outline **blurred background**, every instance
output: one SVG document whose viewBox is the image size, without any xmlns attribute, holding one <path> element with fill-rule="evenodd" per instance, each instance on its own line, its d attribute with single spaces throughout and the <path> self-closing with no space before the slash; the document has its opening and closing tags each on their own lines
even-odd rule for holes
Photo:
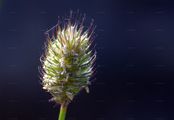
<svg viewBox="0 0 174 120">
<path fill-rule="evenodd" d="M 52 97 L 43 90 L 40 82 L 38 69 L 39 59 L 43 51 L 43 46 L 46 39 L 44 33 L 46 31 L 56 24 L 58 20 L 58 16 L 62 17 L 69 14 L 70 10 L 76 11 L 78 10 L 82 13 L 86 13 L 87 18 L 85 24 L 88 25 L 93 18 L 97 26 L 95 43 L 97 44 L 97 50 L 98 54 L 97 61 L 97 70 L 96 81 L 90 87 L 90 94 L 86 94 L 84 90 L 79 94 L 76 97 L 69 107 L 67 115 L 67 120 L 174 120 L 174 31 L 174 2 L 171 0 L 83 0 L 0 0 L 0 120 L 56 120 L 58 116 L 60 106 L 47 101 Z"/>
</svg>

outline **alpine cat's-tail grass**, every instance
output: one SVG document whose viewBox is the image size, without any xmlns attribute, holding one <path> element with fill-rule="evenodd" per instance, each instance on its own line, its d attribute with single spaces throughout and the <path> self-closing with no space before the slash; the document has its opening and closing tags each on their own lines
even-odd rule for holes
<svg viewBox="0 0 174 120">
<path fill-rule="evenodd" d="M 87 92 L 89 92 L 88 86 L 91 78 L 94 74 L 95 70 L 96 52 L 94 46 L 94 42 L 93 44 L 94 39 L 93 35 L 95 27 L 92 21 L 87 29 L 84 24 L 85 17 L 81 15 L 70 12 L 70 16 L 68 18 L 64 18 L 64 20 L 59 20 L 58 24 L 51 29 L 45 34 L 48 34 L 46 45 L 44 53 L 41 57 L 41 65 L 40 69 L 43 88 L 53 96 L 51 100 L 61 105 L 60 113 L 59 116 L 59 120 L 64 120 L 66 115 L 66 111 L 69 103 L 73 100 L 74 96 L 78 93 L 83 89 L 86 89 Z M 49 31 L 54 31 L 51 37 L 49 35 Z"/>
</svg>

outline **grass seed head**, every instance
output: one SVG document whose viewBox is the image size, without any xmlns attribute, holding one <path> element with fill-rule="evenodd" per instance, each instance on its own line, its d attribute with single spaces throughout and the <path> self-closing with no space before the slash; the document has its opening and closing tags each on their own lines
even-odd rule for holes
<svg viewBox="0 0 174 120">
<path fill-rule="evenodd" d="M 41 76 L 43 88 L 44 89 L 51 94 L 53 98 L 51 100 L 55 101 L 57 103 L 61 104 L 65 103 L 67 104 L 71 102 L 76 94 L 81 90 L 85 88 L 88 93 L 89 91 L 88 86 L 90 83 L 90 78 L 93 76 L 94 72 L 94 65 L 96 58 L 96 54 L 95 50 L 93 46 L 93 35 L 94 27 L 93 23 L 86 29 L 85 30 L 84 23 L 84 15 L 82 18 L 80 14 L 77 18 L 77 16 L 70 13 L 70 16 L 66 19 L 62 21 L 59 21 L 57 25 L 50 30 L 54 30 L 54 34 L 50 37 L 48 35 L 45 51 L 43 57 L 41 57 L 41 64 L 42 62 L 41 71 Z"/>
</svg>

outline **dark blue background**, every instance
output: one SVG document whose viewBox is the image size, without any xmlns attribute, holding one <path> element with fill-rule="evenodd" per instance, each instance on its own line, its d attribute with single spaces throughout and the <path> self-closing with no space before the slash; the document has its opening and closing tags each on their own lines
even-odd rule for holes
<svg viewBox="0 0 174 120">
<path fill-rule="evenodd" d="M 58 16 L 64 16 L 68 14 L 70 10 L 75 10 L 79 9 L 81 13 L 86 13 L 87 18 L 86 23 L 87 25 L 93 17 L 97 26 L 95 43 L 97 44 L 98 57 L 97 58 L 97 79 L 90 88 L 90 94 L 86 94 L 83 90 L 70 105 L 68 111 L 67 120 L 174 120 L 174 65 L 174 2 L 171 0 L 123 0 L 72 0 L 0 0 L 0 120 L 56 120 L 59 112 L 59 106 L 54 107 L 54 103 L 47 102 L 51 97 L 49 94 L 43 91 L 39 82 L 39 75 L 38 71 L 39 59 L 43 51 L 43 46 L 45 39 L 44 32 L 56 24 L 58 20 Z"/>
</svg>

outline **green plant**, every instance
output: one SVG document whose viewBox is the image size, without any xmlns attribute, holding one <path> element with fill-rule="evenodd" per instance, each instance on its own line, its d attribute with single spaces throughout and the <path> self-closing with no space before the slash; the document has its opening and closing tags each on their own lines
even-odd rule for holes
<svg viewBox="0 0 174 120">
<path fill-rule="evenodd" d="M 52 99 L 51 100 L 61 105 L 60 113 L 59 116 L 59 120 L 65 120 L 65 119 L 67 108 L 69 104 L 73 99 L 75 95 L 85 88 L 88 93 L 89 91 L 88 86 L 90 83 L 90 78 L 93 76 L 94 72 L 94 65 L 96 58 L 96 52 L 92 44 L 93 38 L 94 26 L 92 21 L 91 24 L 86 30 L 83 25 L 84 21 L 84 17 L 74 16 L 71 12 L 70 16 L 61 23 L 59 21 L 58 24 L 54 27 L 55 29 L 55 34 L 53 34 L 50 38 L 48 34 L 45 52 L 41 58 L 41 64 L 42 62 L 41 71 L 41 76 L 43 88 L 44 89 L 52 95 Z"/>
</svg>

